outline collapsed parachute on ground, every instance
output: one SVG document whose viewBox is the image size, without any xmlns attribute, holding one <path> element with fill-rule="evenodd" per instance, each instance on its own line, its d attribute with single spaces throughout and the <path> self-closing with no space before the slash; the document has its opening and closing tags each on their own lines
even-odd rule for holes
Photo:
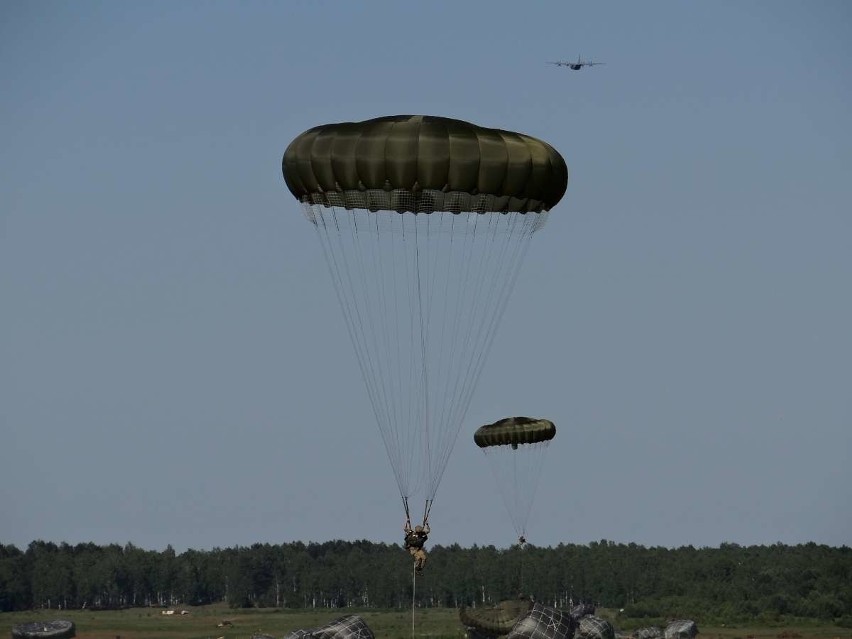
<svg viewBox="0 0 852 639">
<path fill-rule="evenodd" d="M 615 639 L 615 630 L 610 622 L 602 618 L 592 615 L 587 615 L 582 617 L 579 621 L 575 637 L 578 639 Z"/>
<path fill-rule="evenodd" d="M 530 611 L 518 621 L 509 633 L 507 639 L 572 639 L 576 622 L 569 613 L 535 603 Z"/>
<path fill-rule="evenodd" d="M 357 615 L 349 615 L 338 618 L 323 626 L 314 629 L 306 630 L 302 629 L 293 631 L 285 635 L 284 639 L 375 639 L 375 635 L 363 619 Z"/>
<path fill-rule="evenodd" d="M 569 614 L 573 617 L 578 621 L 583 617 L 589 615 L 594 615 L 596 608 L 594 604 L 590 603 L 579 603 L 572 607 Z"/>
<path fill-rule="evenodd" d="M 634 630 L 631 636 L 635 639 L 659 639 L 663 637 L 663 631 L 661 628 L 654 626 L 648 626 L 650 627 L 645 627 Z"/>
<path fill-rule="evenodd" d="M 68 639 L 76 636 L 76 628 L 74 622 L 67 620 L 54 620 L 52 621 L 36 621 L 23 623 L 13 626 L 11 633 L 12 639 Z"/>
<path fill-rule="evenodd" d="M 474 608 L 462 607 L 459 611 L 460 622 L 468 629 L 473 629 L 481 636 L 490 636 L 495 637 L 508 634 L 515 624 L 531 610 L 533 603 L 530 599 L 515 599 L 503 601 L 491 608 Z"/>
<path fill-rule="evenodd" d="M 567 189 L 568 171 L 564 160 L 550 144 L 523 134 L 488 128 L 449 118 L 419 115 L 403 115 L 314 127 L 293 139 L 282 159 L 284 181 L 318 232 L 375 415 L 407 514 L 409 500 L 415 493 L 425 496 L 424 520 L 429 511 L 530 240 Z"/>
<path fill-rule="evenodd" d="M 518 537 L 524 538 L 529 517 L 541 470 L 546 449 L 556 433 L 555 425 L 550 420 L 525 417 L 510 417 L 478 428 L 474 434 L 474 441 L 484 452 Z"/>
<path fill-rule="evenodd" d="M 674 620 L 667 625 L 664 631 L 664 639 L 693 639 L 699 632 L 696 622 L 691 620 Z"/>
</svg>

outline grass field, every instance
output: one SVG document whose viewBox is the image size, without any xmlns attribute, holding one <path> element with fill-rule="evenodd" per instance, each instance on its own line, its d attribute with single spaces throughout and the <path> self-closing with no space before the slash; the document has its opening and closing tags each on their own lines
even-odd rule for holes
<svg viewBox="0 0 852 639">
<path fill-rule="evenodd" d="M 270 609 L 232 610 L 222 605 L 186 608 L 190 614 L 181 616 L 179 606 L 174 616 L 165 616 L 156 608 L 138 608 L 114 611 L 39 611 L 0 613 L 0 639 L 9 638 L 14 624 L 40 620 L 68 619 L 75 623 L 78 639 L 248 639 L 254 634 L 265 633 L 277 638 L 295 629 L 317 627 L 345 614 L 360 614 L 379 639 L 410 639 L 412 635 L 412 617 L 410 611 L 363 611 L 351 609 L 343 610 L 297 611 Z M 696 619 L 700 630 L 699 639 L 852 639 L 852 630 L 831 625 L 818 626 L 752 627 L 745 626 L 705 627 Z M 414 636 L 420 639 L 463 639 L 464 631 L 458 620 L 458 612 L 453 609 L 425 609 L 416 611 Z M 612 619 L 608 611 L 598 611 L 600 615 Z"/>
</svg>

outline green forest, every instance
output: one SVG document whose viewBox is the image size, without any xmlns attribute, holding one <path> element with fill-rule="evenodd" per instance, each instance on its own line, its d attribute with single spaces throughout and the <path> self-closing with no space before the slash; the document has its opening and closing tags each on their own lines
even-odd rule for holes
<svg viewBox="0 0 852 639">
<path fill-rule="evenodd" d="M 413 582 L 411 558 L 399 545 L 358 541 L 270 544 L 177 553 L 170 547 L 162 551 L 145 550 L 132 545 L 59 544 L 35 540 L 24 550 L 0 543 L 0 612 L 39 609 L 110 609 L 143 606 L 191 606 L 223 602 L 233 608 L 320 608 L 399 609 L 411 606 L 413 588 L 418 607 L 452 607 L 489 605 L 525 593 L 546 604 L 564 608 L 582 602 L 622 610 L 621 617 L 641 622 L 670 618 L 698 618 L 708 621 L 775 621 L 791 618 L 813 618 L 852 627 L 852 549 L 813 544 L 753 546 L 724 544 L 716 548 L 686 546 L 673 549 L 600 541 L 585 545 L 563 544 L 553 547 L 436 546 L 430 550 L 425 572 Z"/>
</svg>

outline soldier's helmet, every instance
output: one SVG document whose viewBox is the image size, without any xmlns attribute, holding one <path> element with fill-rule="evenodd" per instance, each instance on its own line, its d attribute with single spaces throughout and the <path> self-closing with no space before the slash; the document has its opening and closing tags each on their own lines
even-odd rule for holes
<svg viewBox="0 0 852 639">
<path fill-rule="evenodd" d="M 419 532 L 418 533 L 423 531 L 423 527 L 422 525 L 419 525 L 415 526 L 415 532 Z"/>
</svg>

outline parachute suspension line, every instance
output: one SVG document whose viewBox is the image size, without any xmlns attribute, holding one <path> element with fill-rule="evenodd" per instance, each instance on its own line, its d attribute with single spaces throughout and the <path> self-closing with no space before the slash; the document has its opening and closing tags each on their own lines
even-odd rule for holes
<svg viewBox="0 0 852 639">
<path fill-rule="evenodd" d="M 499 265 L 504 264 L 503 247 L 496 245 L 496 235 L 502 215 L 494 216 L 485 216 L 473 213 L 472 222 L 471 243 L 475 245 L 477 241 L 495 244 L 490 251 L 479 251 L 479 260 L 466 259 L 467 270 L 466 276 L 478 283 L 472 292 L 473 296 L 465 313 L 459 313 L 459 322 L 464 321 L 466 330 L 459 329 L 464 341 L 458 350 L 469 355 L 462 363 L 464 371 L 453 391 L 455 396 L 449 407 L 451 412 L 447 419 L 460 423 L 463 419 L 472 393 L 465 393 L 466 387 L 474 387 L 478 377 L 474 362 L 483 355 L 483 349 L 488 340 L 487 335 L 488 317 L 493 318 L 497 308 L 493 308 L 493 292 L 500 282 Z M 484 222 L 485 230 L 480 229 Z M 466 300 L 461 299 L 460 304 Z"/>
<path fill-rule="evenodd" d="M 422 488 L 428 513 L 447 465 L 499 323 L 519 273 L 521 260 L 527 251 L 532 233 L 542 225 L 544 213 L 404 213 L 345 209 L 304 204 L 306 215 L 315 225 L 378 426 L 404 504 Z"/>
<path fill-rule="evenodd" d="M 371 235 L 376 239 L 373 245 L 369 245 L 371 232 L 367 229 L 359 230 L 359 221 L 366 213 L 356 213 L 307 204 L 309 218 L 314 221 L 344 316 L 347 329 L 356 352 L 358 362 L 388 455 L 392 460 L 399 457 L 399 442 L 392 439 L 393 429 L 393 406 L 387 399 L 386 385 L 382 384 L 380 364 L 381 360 L 375 323 L 366 318 L 370 309 L 381 304 L 375 298 L 377 293 L 371 290 L 365 258 L 371 256 L 376 264 L 373 270 L 381 269 L 382 259 L 379 243 L 380 233 L 376 232 Z M 402 496 L 410 494 L 409 481 L 404 465 L 391 463 Z M 375 216 L 374 221 L 377 229 L 381 223 L 378 214 L 370 213 Z M 363 294 L 362 304 L 358 304 L 359 290 Z M 395 214 L 388 214 L 392 222 Z"/>
<path fill-rule="evenodd" d="M 394 288 L 405 296 L 407 313 L 406 318 L 406 326 L 401 325 L 397 319 L 397 338 L 398 350 L 396 362 L 399 369 L 400 380 L 407 379 L 406 389 L 400 388 L 400 395 L 405 390 L 409 393 L 409 397 L 414 398 L 413 389 L 419 388 L 424 376 L 423 369 L 413 365 L 411 353 L 416 352 L 422 329 L 420 293 L 415 296 L 411 292 L 419 289 L 420 285 L 416 260 L 407 259 L 409 248 L 413 246 L 416 259 L 417 245 L 417 223 L 408 234 L 404 222 L 401 226 L 401 261 L 404 265 L 404 278 L 401 285 Z M 410 468 L 417 470 L 413 462 L 416 458 L 417 442 L 410 433 L 414 432 L 420 423 L 422 406 L 418 402 L 409 400 L 406 413 L 402 418 L 406 421 L 397 431 L 399 437 L 404 432 L 408 433 L 407 448 L 403 459 L 407 460 Z M 407 364 L 405 372 L 403 370 L 403 363 Z M 405 347 L 401 345 L 405 338 Z M 396 312 L 401 313 L 398 306 Z"/>
<path fill-rule="evenodd" d="M 474 261 L 476 244 L 475 229 L 469 222 L 477 218 L 470 213 L 460 214 L 445 212 L 440 214 L 441 233 L 448 236 L 444 246 L 446 255 L 435 250 L 434 255 L 435 265 L 434 276 L 430 278 L 429 297 L 431 306 L 447 317 L 447 321 L 439 323 L 440 332 L 435 337 L 440 348 L 433 356 L 437 380 L 442 385 L 436 396 L 443 399 L 436 407 L 434 423 L 443 425 L 441 436 L 443 446 L 430 461 L 430 483 L 427 488 L 427 497 L 434 498 L 461 424 L 452 417 L 456 413 L 455 404 L 458 400 L 458 387 L 464 383 L 464 362 L 471 357 L 469 336 L 476 327 L 471 321 L 470 305 L 479 282 L 471 278 L 471 266 Z M 446 268 L 445 263 L 454 265 L 453 269 Z"/>
<path fill-rule="evenodd" d="M 488 251 L 479 251 L 480 269 L 474 269 L 476 258 L 476 226 L 482 216 L 474 213 L 457 214 L 446 213 L 441 216 L 450 222 L 448 252 L 459 257 L 448 260 L 459 267 L 456 273 L 446 272 L 446 278 L 440 286 L 448 314 L 452 319 L 451 325 L 443 324 L 440 339 L 442 344 L 450 343 L 446 351 L 439 354 L 444 360 L 440 377 L 443 381 L 441 396 L 446 398 L 441 407 L 440 422 L 447 425 L 448 442 L 440 459 L 436 461 L 436 470 L 433 476 L 434 482 L 430 489 L 431 497 L 436 492 L 461 425 L 461 420 L 455 418 L 459 411 L 457 405 L 460 400 L 459 389 L 465 382 L 465 364 L 472 358 L 475 333 L 478 327 L 473 314 L 479 288 L 485 283 L 477 279 L 476 274 L 487 275 L 480 266 Z M 460 237 L 455 231 L 457 226 L 461 227 Z"/>
<path fill-rule="evenodd" d="M 393 386 L 382 379 L 388 372 L 384 364 L 388 359 L 383 353 L 380 328 L 371 318 L 370 309 L 378 308 L 387 311 L 387 306 L 385 301 L 384 280 L 379 280 L 379 285 L 369 277 L 371 272 L 383 272 L 385 256 L 377 245 L 381 238 L 380 230 L 383 219 L 376 212 L 365 215 L 344 211 L 343 215 L 349 215 L 352 223 L 352 236 L 354 245 L 352 255 L 357 268 L 353 269 L 360 277 L 360 287 L 354 286 L 350 289 L 352 298 L 352 306 L 358 310 L 358 290 L 362 291 L 363 310 L 357 314 L 360 332 L 363 337 L 364 346 L 362 350 L 369 364 L 368 369 L 370 379 L 364 381 L 374 387 L 378 405 L 374 408 L 380 433 L 387 449 L 395 444 L 388 440 L 387 433 L 393 433 L 392 425 L 398 417 L 396 407 L 388 396 L 393 394 Z M 405 467 L 398 465 L 393 468 L 401 492 L 407 496 L 409 479 L 404 475 Z M 365 219 L 365 223 L 359 229 L 359 223 Z M 389 379 L 394 379 L 392 372 Z"/>
<path fill-rule="evenodd" d="M 420 373 L 422 377 L 423 399 L 421 408 L 423 412 L 420 416 L 421 437 L 424 454 L 423 464 L 420 470 L 423 482 L 428 479 L 427 469 L 431 467 L 430 406 L 430 392 L 428 358 L 428 318 L 424 316 L 424 295 L 423 284 L 424 276 L 427 283 L 430 281 L 428 269 L 429 265 L 428 259 L 424 259 L 421 269 L 420 238 L 417 232 L 419 226 L 415 225 L 415 266 L 417 299 L 416 297 L 417 313 L 411 315 L 419 321 L 418 331 L 420 338 L 419 346 L 420 350 Z M 429 234 L 431 219 L 431 215 L 426 215 L 425 230 L 425 240 L 428 248 L 430 238 Z M 431 307 L 429 298 L 426 302 L 427 310 Z M 427 271 L 424 275 L 423 269 Z"/>
<path fill-rule="evenodd" d="M 401 347 L 399 342 L 401 333 L 400 324 L 399 299 L 396 293 L 401 288 L 398 281 L 396 250 L 394 243 L 386 243 L 389 250 L 389 264 L 380 259 L 386 254 L 381 245 L 382 229 L 380 222 L 386 221 L 393 235 L 393 223 L 402 221 L 396 213 L 373 213 L 375 221 L 375 245 L 371 251 L 374 259 L 372 273 L 381 273 L 387 277 L 372 278 L 377 285 L 380 299 L 377 306 L 385 320 L 393 323 L 393 329 L 381 331 L 381 324 L 373 322 L 374 330 L 379 330 L 384 338 L 384 349 L 378 359 L 386 364 L 382 370 L 385 374 L 383 386 L 388 390 L 387 400 L 389 412 L 388 422 L 379 423 L 380 433 L 384 442 L 391 459 L 398 458 L 402 455 L 412 456 L 412 443 L 401 440 L 405 430 L 396 426 L 411 417 L 404 413 L 404 403 L 398 399 L 403 396 L 402 385 L 405 379 L 402 368 Z M 409 466 L 405 464 L 396 464 L 392 463 L 401 493 L 406 499 L 410 496 L 410 485 L 411 477 L 407 470 Z M 390 368 L 391 361 L 396 363 L 396 371 Z M 404 238 L 404 224 L 400 230 Z M 365 282 L 365 288 L 369 288 L 369 283 Z"/>
<path fill-rule="evenodd" d="M 495 300 L 494 304 L 495 308 L 488 319 L 489 323 L 484 336 L 484 346 L 479 351 L 479 357 L 469 365 L 476 371 L 471 374 L 471 379 L 477 380 L 485 364 L 485 358 L 496 335 L 497 328 L 520 272 L 520 265 L 527 251 L 531 237 L 539 221 L 537 217 L 544 214 L 506 214 L 506 225 L 512 225 L 505 237 L 503 245 L 499 255 L 498 274 L 491 284 L 496 288 L 498 281 L 505 281 L 502 291 L 494 291 Z M 467 403 L 474 389 L 472 385 L 467 389 Z"/>
<path fill-rule="evenodd" d="M 428 518 L 431 510 L 432 504 L 432 500 L 427 498 L 425 505 L 422 525 L 425 527 L 428 523 Z"/>
<path fill-rule="evenodd" d="M 372 363 L 369 353 L 364 346 L 363 329 L 364 322 L 358 314 L 359 308 L 346 293 L 347 288 L 351 291 L 354 286 L 351 276 L 351 270 L 344 268 L 337 256 L 344 254 L 343 235 L 334 208 L 329 213 L 331 220 L 326 219 L 322 206 L 305 204 L 306 209 L 310 210 L 309 216 L 314 221 L 336 293 L 344 315 L 345 324 L 356 353 L 362 376 L 367 385 L 368 397 L 377 413 L 382 405 L 377 396 L 381 390 L 370 384 Z M 341 250 L 333 250 L 332 244 L 335 237 L 339 240 L 337 248 Z M 333 228 L 328 225 L 330 221 L 334 222 Z"/>
<path fill-rule="evenodd" d="M 407 498 L 411 495 L 412 465 L 403 461 L 412 459 L 416 452 L 416 443 L 405 436 L 409 431 L 411 404 L 404 400 L 405 360 L 401 356 L 400 293 L 404 294 L 408 287 L 406 282 L 400 285 L 398 263 L 407 261 L 398 257 L 397 242 L 382 241 L 387 233 L 385 227 L 389 229 L 391 238 L 398 233 L 403 237 L 403 255 L 405 246 L 405 217 L 391 212 L 372 213 L 375 220 L 375 244 L 370 252 L 373 258 L 372 269 L 369 273 L 364 269 L 366 290 L 372 285 L 377 288 L 379 299 L 375 307 L 383 321 L 373 321 L 373 330 L 379 332 L 384 339 L 383 350 L 377 340 L 375 346 L 379 361 L 385 364 L 379 371 L 380 385 L 387 390 L 388 420 L 383 423 L 379 421 L 380 431 L 391 461 L 401 493 Z M 396 363 L 395 370 L 390 363 Z"/>
<path fill-rule="evenodd" d="M 529 444 L 520 444 L 518 450 L 513 450 L 507 446 L 500 446 L 483 448 L 493 475 L 497 483 L 513 527 L 519 539 L 526 536 L 526 528 L 540 476 L 546 450 L 550 442 L 545 441 Z"/>
<path fill-rule="evenodd" d="M 407 496 L 402 496 L 402 500 L 403 502 L 406 519 L 407 524 L 410 524 L 410 514 L 408 500 Z"/>
<path fill-rule="evenodd" d="M 543 225 L 542 214 L 509 213 L 496 215 L 468 214 L 473 217 L 465 221 L 463 215 L 452 215 L 468 225 L 470 231 L 464 235 L 461 278 L 471 283 L 457 288 L 456 334 L 461 336 L 448 355 L 458 357 L 465 369 L 454 380 L 445 375 L 446 383 L 453 387 L 444 390 L 453 397 L 445 403 L 441 421 L 454 427 L 444 455 L 438 462 L 433 491 L 437 489 L 482 370 L 502 316 L 520 272 L 520 264 L 527 251 L 532 233 Z M 479 250 L 479 260 L 473 260 L 478 243 L 492 245 L 489 250 Z M 477 228 L 484 225 L 484 230 Z"/>
<path fill-rule="evenodd" d="M 518 459 L 519 455 L 510 455 L 511 461 L 512 483 L 515 487 L 520 485 L 521 476 L 519 478 Z M 518 517 L 518 521 L 514 522 L 516 531 L 520 537 L 525 536 L 526 532 L 526 520 L 522 517 Z M 513 504 L 514 512 L 521 512 L 524 508 L 522 504 L 520 495 L 516 492 L 513 496 L 515 504 Z"/>
<path fill-rule="evenodd" d="M 404 331 L 410 332 L 410 327 L 402 327 L 401 322 L 405 315 L 400 309 L 400 296 L 410 296 L 411 266 L 406 254 L 409 241 L 406 235 L 406 216 L 391 212 L 370 213 L 375 217 L 375 245 L 370 247 L 373 259 L 371 271 L 364 267 L 365 289 L 376 288 L 380 298 L 370 309 L 373 329 L 384 335 L 386 349 L 380 350 L 378 341 L 374 344 L 380 364 L 376 374 L 377 383 L 387 390 L 385 401 L 388 407 L 386 421 L 378 420 L 380 433 L 391 462 L 400 492 L 406 498 L 411 497 L 413 474 L 417 471 L 411 461 L 416 458 L 417 444 L 412 437 L 412 403 L 407 400 L 412 388 L 410 359 L 402 355 L 405 350 L 400 341 Z M 400 246 L 394 239 L 398 234 L 402 239 Z M 407 277 L 400 281 L 401 270 Z M 406 266 L 404 270 L 399 268 L 400 262 Z"/>
</svg>

